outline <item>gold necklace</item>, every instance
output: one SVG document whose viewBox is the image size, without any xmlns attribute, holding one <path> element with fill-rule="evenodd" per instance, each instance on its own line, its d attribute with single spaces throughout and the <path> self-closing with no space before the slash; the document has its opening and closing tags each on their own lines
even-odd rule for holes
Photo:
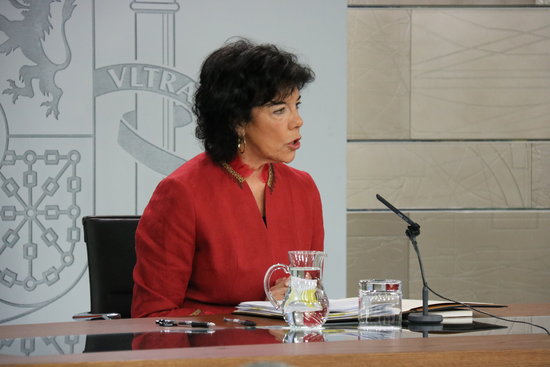
<svg viewBox="0 0 550 367">
<path fill-rule="evenodd" d="M 245 181 L 245 178 L 232 168 L 228 163 L 224 162 L 222 162 L 222 166 L 226 169 L 226 171 L 238 181 L 241 186 L 244 181 Z M 269 164 L 268 178 L 267 182 L 267 186 L 271 189 L 273 189 L 274 175 L 273 168 L 272 164 Z"/>
</svg>

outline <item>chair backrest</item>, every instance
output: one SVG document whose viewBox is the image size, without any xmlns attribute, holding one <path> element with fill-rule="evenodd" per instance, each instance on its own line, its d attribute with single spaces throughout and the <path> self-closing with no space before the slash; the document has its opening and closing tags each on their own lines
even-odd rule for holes
<svg viewBox="0 0 550 367">
<path fill-rule="evenodd" d="M 108 313 L 115 312 L 120 314 L 122 318 L 130 318 L 130 314 L 133 288 L 133 269 L 136 261 L 135 248 L 135 234 L 140 216 L 87 216 L 82 218 L 84 233 L 84 238 L 87 248 L 90 286 L 91 313 Z"/>
</svg>

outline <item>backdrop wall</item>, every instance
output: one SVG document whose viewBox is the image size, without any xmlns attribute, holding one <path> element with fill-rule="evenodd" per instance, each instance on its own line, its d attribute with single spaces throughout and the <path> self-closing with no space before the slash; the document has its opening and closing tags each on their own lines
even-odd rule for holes
<svg viewBox="0 0 550 367">
<path fill-rule="evenodd" d="M 202 149 L 194 137 L 194 120 L 190 108 L 199 68 L 204 57 L 231 37 L 242 36 L 260 42 L 275 43 L 296 54 L 316 71 L 316 82 L 303 91 L 303 146 L 292 165 L 311 173 L 320 188 L 324 207 L 327 251 L 326 288 L 330 297 L 345 297 L 346 271 L 345 165 L 346 123 L 346 5 L 345 0 L 281 0 L 195 1 L 177 0 L 151 1 L 72 0 L 32 2 L 30 7 L 14 0 L 0 3 L 0 130 L 0 323 L 25 323 L 69 320 L 73 314 L 89 310 L 87 264 L 81 224 L 82 216 L 96 214 L 140 214 L 159 180 Z"/>
<path fill-rule="evenodd" d="M 550 302 L 550 182 L 550 8 L 546 6 L 439 7 L 440 1 L 434 7 L 358 6 L 348 8 L 348 250 L 348 295 L 356 295 L 358 279 L 385 277 L 403 280 L 405 297 L 421 298 L 422 284 L 416 255 L 404 233 L 407 225 L 376 199 L 377 192 L 423 227 L 418 241 L 430 287 L 442 295 L 459 300 L 505 303 Z"/>
</svg>

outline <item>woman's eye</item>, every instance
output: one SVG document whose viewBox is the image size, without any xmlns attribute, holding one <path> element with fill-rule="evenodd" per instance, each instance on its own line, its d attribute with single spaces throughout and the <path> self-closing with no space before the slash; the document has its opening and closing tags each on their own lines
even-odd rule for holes
<svg viewBox="0 0 550 367">
<path fill-rule="evenodd" d="M 283 107 L 281 108 L 279 108 L 275 110 L 274 111 L 275 114 L 282 114 L 285 110 L 285 108 Z"/>
</svg>

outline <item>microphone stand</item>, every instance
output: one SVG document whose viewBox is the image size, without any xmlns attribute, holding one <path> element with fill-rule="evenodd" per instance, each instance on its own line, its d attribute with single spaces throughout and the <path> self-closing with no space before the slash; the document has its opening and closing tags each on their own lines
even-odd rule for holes
<svg viewBox="0 0 550 367">
<path fill-rule="evenodd" d="M 418 249 L 416 238 L 420 233 L 420 225 L 416 223 L 387 201 L 381 196 L 378 193 L 375 197 L 385 205 L 406 222 L 409 224 L 409 225 L 405 233 L 410 240 L 416 253 L 419 263 L 422 281 L 423 282 L 422 295 L 422 313 L 418 312 L 409 314 L 408 319 L 409 323 L 418 324 L 422 324 L 423 330 L 421 331 L 426 331 L 424 327 L 427 327 L 431 325 L 438 326 L 444 318 L 440 315 L 428 313 L 428 302 L 429 288 L 424 275 L 424 271 L 420 253 Z"/>
</svg>

